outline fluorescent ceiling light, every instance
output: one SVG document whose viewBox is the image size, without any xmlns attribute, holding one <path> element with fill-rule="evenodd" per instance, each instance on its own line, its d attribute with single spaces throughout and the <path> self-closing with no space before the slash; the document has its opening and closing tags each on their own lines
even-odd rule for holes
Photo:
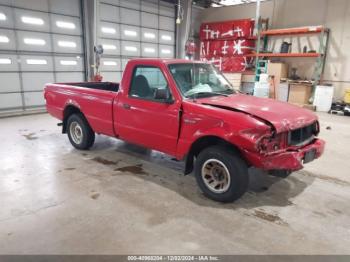
<svg viewBox="0 0 350 262">
<path fill-rule="evenodd" d="M 125 50 L 127 51 L 136 52 L 137 51 L 137 47 L 133 46 L 125 46 Z"/>
<path fill-rule="evenodd" d="M 128 30 L 124 30 L 124 34 L 128 36 L 133 36 L 133 37 L 137 36 L 137 32 L 136 31 Z"/>
<path fill-rule="evenodd" d="M 61 28 L 70 29 L 75 29 L 76 27 L 74 23 L 62 21 L 56 21 L 56 26 Z"/>
<path fill-rule="evenodd" d="M 40 18 L 30 17 L 25 16 L 21 17 L 22 22 L 28 24 L 38 25 L 42 25 L 44 24 L 44 20 Z"/>
<path fill-rule="evenodd" d="M 58 41 L 58 45 L 62 47 L 76 48 L 75 47 L 77 46 L 75 42 L 67 41 Z"/>
<path fill-rule="evenodd" d="M 70 65 L 77 65 L 77 61 L 71 60 L 60 60 L 60 64 L 63 65 L 67 66 Z"/>
<path fill-rule="evenodd" d="M 46 44 L 46 41 L 42 39 L 26 38 L 24 38 L 24 43 L 30 45 L 41 45 L 41 46 Z"/>
<path fill-rule="evenodd" d="M 106 44 L 101 45 L 103 46 L 103 49 L 110 50 L 115 50 L 116 48 L 116 46 L 114 45 Z"/>
<path fill-rule="evenodd" d="M 155 49 L 153 48 L 147 47 L 143 49 L 145 50 L 144 51 L 148 53 L 155 53 Z"/>
<path fill-rule="evenodd" d="M 4 13 L 0 13 L 0 21 L 3 21 L 7 19 L 5 14 Z"/>
<path fill-rule="evenodd" d="M 144 37 L 150 39 L 154 39 L 155 38 L 155 34 L 153 33 L 146 33 L 148 32 L 144 33 Z"/>
<path fill-rule="evenodd" d="M 108 66 L 116 66 L 117 64 L 117 62 L 113 61 L 103 61 L 103 65 Z"/>
<path fill-rule="evenodd" d="M 27 64 L 34 65 L 46 65 L 47 63 L 47 61 L 43 59 L 27 59 L 26 62 Z"/>
<path fill-rule="evenodd" d="M 166 54 L 170 54 L 171 52 L 171 50 L 167 49 L 163 49 L 162 48 L 161 53 Z"/>
<path fill-rule="evenodd" d="M 113 28 L 107 27 L 102 27 L 101 30 L 103 33 L 110 34 L 115 34 L 116 32 L 117 31 Z"/>
<path fill-rule="evenodd" d="M 167 41 L 171 41 L 172 39 L 172 37 L 168 35 L 163 35 L 162 34 L 161 39 Z"/>
<path fill-rule="evenodd" d="M 12 60 L 9 58 L 0 58 L 0 64 L 12 64 Z"/>
<path fill-rule="evenodd" d="M 0 43 L 8 43 L 10 41 L 8 37 L 6 36 L 4 36 L 0 35 Z"/>
</svg>

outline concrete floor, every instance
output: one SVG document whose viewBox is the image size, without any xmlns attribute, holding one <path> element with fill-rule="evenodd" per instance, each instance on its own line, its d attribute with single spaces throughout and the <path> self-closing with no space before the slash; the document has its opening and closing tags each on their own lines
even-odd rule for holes
<svg viewBox="0 0 350 262">
<path fill-rule="evenodd" d="M 322 131 L 321 135 L 327 142 L 326 154 L 320 159 L 307 165 L 303 171 L 294 173 L 286 179 L 269 176 L 257 170 L 251 170 L 251 183 L 249 191 L 238 201 L 232 204 L 220 204 L 207 199 L 199 192 L 193 176 L 181 175 L 182 164 L 165 155 L 150 151 L 103 136 L 97 136 L 95 146 L 89 151 L 84 152 L 73 149 L 66 136 L 61 134 L 56 120 L 45 114 L 38 115 L 0 119 L 0 254 L 237 254 L 350 254 L 350 117 L 320 114 Z"/>
</svg>

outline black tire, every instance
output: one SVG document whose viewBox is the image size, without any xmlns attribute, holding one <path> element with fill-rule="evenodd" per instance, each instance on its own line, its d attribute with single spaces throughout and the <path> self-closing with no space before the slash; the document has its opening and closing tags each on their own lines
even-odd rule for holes
<svg viewBox="0 0 350 262">
<path fill-rule="evenodd" d="M 82 114 L 72 114 L 67 120 L 67 132 L 70 143 L 77 149 L 82 150 L 88 150 L 94 144 L 95 138 L 95 134 L 94 132 L 85 118 Z M 74 131 L 73 130 L 76 126 L 80 133 L 81 135 L 79 140 L 76 135 L 74 135 Z"/>
<path fill-rule="evenodd" d="M 209 198 L 216 201 L 223 202 L 232 202 L 240 198 L 247 190 L 249 183 L 248 169 L 247 165 L 243 159 L 233 150 L 220 146 L 213 146 L 207 148 L 200 152 L 196 160 L 195 167 L 195 174 L 196 180 L 200 188 L 204 194 Z M 210 180 L 210 178 L 208 179 L 203 178 L 202 173 L 202 169 L 204 165 L 207 167 L 213 162 L 216 165 L 220 166 L 224 165 L 223 170 L 228 170 L 229 180 L 231 182 L 225 183 L 227 188 L 222 192 L 214 192 L 215 188 L 210 189 L 208 183 L 203 180 Z M 204 177 L 209 177 L 204 174 L 208 173 L 203 171 Z M 227 172 L 224 171 L 226 175 Z"/>
</svg>

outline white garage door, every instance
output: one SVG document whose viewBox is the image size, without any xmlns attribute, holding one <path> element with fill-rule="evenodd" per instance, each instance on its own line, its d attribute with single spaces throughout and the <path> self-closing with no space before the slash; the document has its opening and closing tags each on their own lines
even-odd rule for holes
<svg viewBox="0 0 350 262">
<path fill-rule="evenodd" d="M 99 11 L 100 20 L 98 26 L 98 42 L 104 46 L 104 54 L 101 63 L 101 71 L 104 81 L 120 82 L 122 72 L 128 59 L 135 57 L 150 57 L 173 58 L 175 50 L 175 12 L 174 5 L 158 0 L 100 0 Z"/>
<path fill-rule="evenodd" d="M 80 0 L 0 0 L 0 112 L 31 110 L 44 107 L 44 100 L 42 91 L 45 83 L 56 82 L 84 81 L 85 76 L 84 71 L 84 59 Z"/>
</svg>

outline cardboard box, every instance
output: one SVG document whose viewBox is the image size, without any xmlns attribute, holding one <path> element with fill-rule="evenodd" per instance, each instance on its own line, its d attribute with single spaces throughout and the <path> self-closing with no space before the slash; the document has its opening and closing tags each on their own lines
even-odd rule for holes
<svg viewBox="0 0 350 262">
<path fill-rule="evenodd" d="M 271 86 L 270 93 L 270 97 L 273 98 L 277 98 L 278 96 L 278 88 L 280 84 L 281 80 L 281 78 L 287 78 L 288 76 L 288 65 L 284 63 L 275 63 L 269 62 L 267 66 L 267 72 L 271 78 L 272 75 L 273 77 L 273 82 Z M 276 90 L 276 94 L 275 95 L 274 89 Z"/>
<path fill-rule="evenodd" d="M 226 78 L 231 84 L 235 90 L 240 90 L 241 86 L 241 82 L 242 74 L 240 73 L 224 73 L 224 75 Z"/>
<path fill-rule="evenodd" d="M 289 103 L 298 104 L 308 104 L 311 95 L 312 89 L 312 85 L 308 84 L 294 83 L 290 83 L 289 86 L 289 92 L 288 101 Z"/>
</svg>

